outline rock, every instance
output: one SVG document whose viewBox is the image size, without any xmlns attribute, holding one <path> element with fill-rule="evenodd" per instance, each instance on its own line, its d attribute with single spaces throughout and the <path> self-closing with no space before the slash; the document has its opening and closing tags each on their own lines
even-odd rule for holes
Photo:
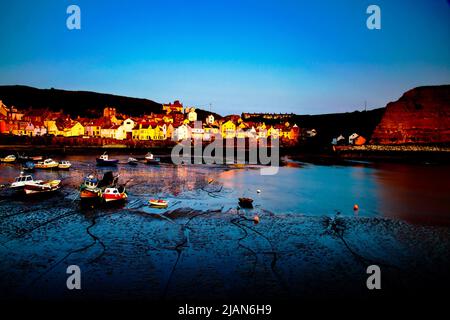
<svg viewBox="0 0 450 320">
<path fill-rule="evenodd" d="M 375 129 L 370 142 L 372 144 L 403 144 L 408 143 L 417 144 L 440 143 L 446 143 L 450 142 L 450 85 L 443 85 L 441 86 L 431 86 L 419 87 L 406 92 L 398 101 L 389 103 L 380 123 Z"/>
</svg>

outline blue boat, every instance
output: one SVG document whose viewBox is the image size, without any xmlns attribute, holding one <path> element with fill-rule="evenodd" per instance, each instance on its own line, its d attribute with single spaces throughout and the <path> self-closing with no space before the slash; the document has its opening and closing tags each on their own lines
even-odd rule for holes
<svg viewBox="0 0 450 320">
<path fill-rule="evenodd" d="M 31 172 L 35 170 L 35 163 L 31 161 L 28 161 L 23 164 L 22 169 L 24 171 Z"/>
</svg>

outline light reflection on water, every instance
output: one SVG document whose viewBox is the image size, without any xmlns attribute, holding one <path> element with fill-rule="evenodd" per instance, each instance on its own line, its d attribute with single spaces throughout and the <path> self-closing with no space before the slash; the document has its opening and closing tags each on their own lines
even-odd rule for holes
<svg viewBox="0 0 450 320">
<path fill-rule="evenodd" d="M 355 163 L 345 166 L 329 166 L 300 163 L 290 163 L 273 176 L 261 176 L 258 166 L 235 167 L 196 165 L 175 166 L 168 164 L 157 166 L 150 166 L 143 164 L 133 167 L 126 164 L 126 157 L 118 156 L 122 163 L 115 168 L 106 168 L 96 167 L 94 156 L 67 156 L 73 164 L 71 171 L 36 171 L 35 178 L 42 179 L 62 179 L 64 183 L 63 191 L 66 197 L 77 201 L 78 193 L 77 189 L 85 175 L 94 172 L 100 176 L 110 169 L 120 174 L 121 183 L 127 182 L 129 197 L 128 206 L 145 205 L 150 198 L 161 197 L 169 200 L 169 210 L 181 207 L 204 210 L 228 209 L 237 207 L 237 197 L 249 197 L 254 199 L 255 208 L 253 212 L 264 209 L 275 213 L 295 213 L 309 215 L 333 215 L 337 210 L 344 215 L 377 216 L 386 216 L 423 224 L 450 224 L 450 198 L 448 194 L 450 183 L 450 166 L 428 166 L 424 165 Z M 18 165 L 1 164 L 0 169 L 0 184 L 10 183 L 20 171 Z M 162 213 L 161 209 L 143 208 L 150 213 Z M 360 209 L 356 213 L 353 209 L 353 204 L 358 204 Z"/>
</svg>

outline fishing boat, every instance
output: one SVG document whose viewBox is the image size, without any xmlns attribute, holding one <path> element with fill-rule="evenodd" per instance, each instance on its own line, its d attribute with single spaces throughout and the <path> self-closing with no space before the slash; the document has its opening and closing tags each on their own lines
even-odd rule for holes
<svg viewBox="0 0 450 320">
<path fill-rule="evenodd" d="M 110 187 L 106 188 L 102 194 L 102 196 L 103 200 L 107 203 L 112 202 L 121 202 L 125 201 L 128 197 L 124 186 L 121 186 L 117 187 Z"/>
<path fill-rule="evenodd" d="M 20 190 L 24 189 L 24 188 L 27 183 L 36 182 L 42 182 L 42 180 L 34 180 L 32 176 L 24 174 L 24 172 L 21 172 L 19 176 L 15 178 L 15 181 L 11 183 L 10 188 L 16 190 Z"/>
<path fill-rule="evenodd" d="M 163 208 L 167 207 L 168 205 L 168 201 L 161 199 L 150 199 L 149 202 L 150 205 L 154 207 Z"/>
<path fill-rule="evenodd" d="M 59 190 L 61 186 L 61 180 L 49 180 L 51 181 L 42 182 L 44 181 L 39 181 L 27 182 L 24 187 L 24 190 L 27 195 L 40 194 L 47 194 Z"/>
<path fill-rule="evenodd" d="M 80 198 L 83 199 L 96 199 L 101 197 L 102 193 L 100 188 L 98 187 L 99 181 L 94 175 L 91 174 L 84 178 L 83 182 L 80 186 Z"/>
<path fill-rule="evenodd" d="M 9 155 L 3 158 L 0 158 L 0 161 L 3 162 L 7 163 L 11 163 L 16 161 L 16 156 L 14 155 Z"/>
<path fill-rule="evenodd" d="M 65 170 L 69 169 L 72 165 L 69 161 L 64 160 L 64 161 L 59 162 L 58 167 L 60 169 L 65 169 Z"/>
<path fill-rule="evenodd" d="M 35 163 L 31 161 L 29 161 L 25 162 L 22 166 L 22 170 L 24 171 L 31 172 L 35 171 Z"/>
<path fill-rule="evenodd" d="M 138 164 L 138 160 L 134 158 L 130 157 L 129 157 L 127 162 L 128 162 L 129 165 L 136 165 Z"/>
<path fill-rule="evenodd" d="M 57 168 L 59 164 L 59 163 L 50 158 L 43 160 L 36 163 L 35 168 L 42 169 L 50 169 Z"/>
<path fill-rule="evenodd" d="M 239 198 L 239 206 L 243 208 L 253 208 L 253 199 L 249 198 L 248 198 L 242 197 L 244 198 Z"/>
<path fill-rule="evenodd" d="M 109 157 L 106 153 L 102 154 L 99 158 L 96 158 L 96 161 L 97 165 L 102 166 L 113 166 L 117 165 L 118 161 L 117 159 L 109 159 Z"/>
<path fill-rule="evenodd" d="M 145 156 L 145 160 L 147 164 L 159 164 L 160 162 L 160 158 L 156 158 L 152 153 L 148 152 Z"/>
</svg>

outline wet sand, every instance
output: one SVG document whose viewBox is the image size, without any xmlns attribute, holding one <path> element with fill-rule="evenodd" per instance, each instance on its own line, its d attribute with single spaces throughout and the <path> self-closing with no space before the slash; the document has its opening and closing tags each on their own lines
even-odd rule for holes
<svg viewBox="0 0 450 320">
<path fill-rule="evenodd" d="M 83 159 L 72 159 L 76 168 L 68 172 L 37 172 L 38 177 L 62 177 L 66 184 L 60 192 L 46 199 L 27 199 L 21 195 L 2 194 L 0 198 L 0 300 L 30 299 L 35 300 L 83 300 L 220 301 L 242 299 L 263 301 L 309 299 L 371 299 L 375 295 L 390 299 L 398 296 L 425 297 L 447 288 L 449 283 L 450 251 L 450 228 L 447 223 L 433 224 L 408 222 L 409 211 L 405 210 L 405 216 L 384 215 L 376 211 L 378 206 L 368 209 L 375 200 L 369 197 L 356 216 L 351 208 L 338 216 L 341 233 L 330 227 L 336 209 L 349 206 L 348 199 L 333 199 L 331 190 L 323 191 L 329 195 L 317 194 L 317 190 L 325 190 L 325 185 L 319 182 L 322 177 L 331 184 L 330 175 L 348 185 L 347 176 L 367 184 L 367 190 L 373 190 L 377 186 L 367 182 L 370 177 L 379 175 L 385 184 L 392 179 L 392 175 L 359 168 L 295 168 L 303 172 L 297 179 L 304 179 L 310 188 L 297 194 L 276 185 L 264 188 L 260 199 L 255 195 L 255 209 L 238 209 L 236 198 L 238 194 L 253 192 L 259 181 L 255 176 L 249 186 L 247 173 L 253 177 L 254 169 L 214 167 L 206 170 L 189 166 L 171 169 L 167 167 L 119 168 L 123 181 L 135 179 L 129 183 L 129 200 L 126 205 L 117 207 L 92 207 L 80 205 L 77 188 L 83 176 L 95 168 Z M 366 267 L 373 264 L 379 265 L 382 271 L 382 290 L 375 293 L 366 288 Z M 66 287 L 66 267 L 73 264 L 79 265 L 82 273 L 82 291 L 69 291 Z M 169 198 L 171 206 L 167 210 L 153 209 L 147 205 L 148 198 L 155 195 Z M 270 207 L 272 193 L 277 191 L 286 196 L 277 211 Z M 402 185 L 390 182 L 397 192 L 396 199 L 404 203 Z M 2 166 L 3 177 L 14 174 L 18 169 L 13 166 Z M 283 184 L 294 171 L 287 171 L 276 177 Z M 388 211 L 397 206 L 388 203 L 381 209 Z M 316 205 L 326 196 L 325 207 Z M 436 215 L 442 217 L 443 208 L 438 207 Z M 257 225 L 253 220 L 255 214 L 261 219 Z M 319 198 L 309 199 L 314 193 Z"/>
</svg>

